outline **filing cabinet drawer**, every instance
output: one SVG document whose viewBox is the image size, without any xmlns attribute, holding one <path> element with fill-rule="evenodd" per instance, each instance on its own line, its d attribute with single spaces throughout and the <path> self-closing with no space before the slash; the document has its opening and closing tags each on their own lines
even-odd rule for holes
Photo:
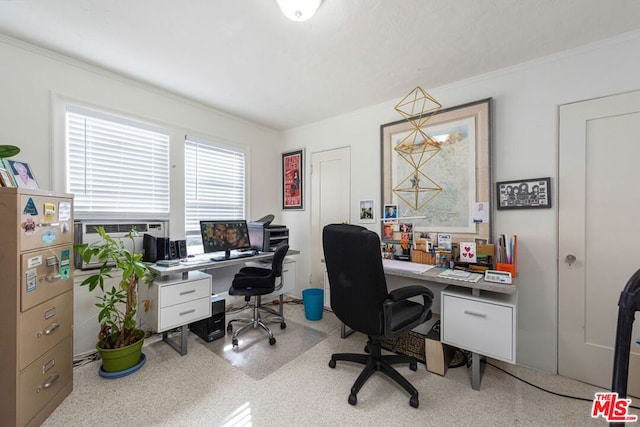
<svg viewBox="0 0 640 427">
<path fill-rule="evenodd" d="M 25 311 L 66 291 L 73 288 L 73 279 L 71 275 L 71 267 L 72 245 L 52 247 L 21 254 L 21 311 Z"/>
<path fill-rule="evenodd" d="M 207 297 L 181 304 L 175 305 L 161 309 L 160 319 L 159 323 L 158 332 L 162 332 L 173 328 L 206 318 L 211 316 L 211 297 L 209 294 Z"/>
<path fill-rule="evenodd" d="M 26 251 L 51 245 L 73 244 L 73 217 L 72 198 L 60 198 L 48 196 L 31 194 L 21 194 L 19 207 L 21 216 L 20 251 Z"/>
<path fill-rule="evenodd" d="M 68 337 L 48 352 L 38 359 L 21 373 L 19 377 L 18 393 L 19 403 L 19 413 L 20 425 L 24 425 L 30 420 L 60 391 L 72 381 L 72 344 L 71 337 Z"/>
<path fill-rule="evenodd" d="M 159 300 L 160 308 L 163 308 L 203 298 L 209 298 L 211 293 L 209 277 L 197 280 L 181 282 L 165 286 L 159 283 Z M 147 286 L 143 284 L 142 286 Z"/>
<path fill-rule="evenodd" d="M 22 314 L 20 323 L 19 352 L 20 370 L 23 369 L 65 337 L 71 336 L 73 320 L 73 293 L 69 291 L 33 308 Z"/>
<path fill-rule="evenodd" d="M 501 360 L 513 363 L 515 362 L 515 305 L 510 304 L 489 298 L 473 297 L 447 291 L 441 293 L 442 342 L 464 349 Z"/>
</svg>

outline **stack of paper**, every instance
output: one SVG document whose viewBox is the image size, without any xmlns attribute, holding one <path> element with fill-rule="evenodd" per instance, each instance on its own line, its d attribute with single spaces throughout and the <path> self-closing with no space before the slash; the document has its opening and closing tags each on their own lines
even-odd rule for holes
<svg viewBox="0 0 640 427">
<path fill-rule="evenodd" d="M 434 267 L 433 265 L 414 263 L 405 261 L 391 260 L 387 259 L 383 259 L 383 269 L 390 271 L 399 271 L 410 272 L 414 273 L 421 274 L 425 272 Z"/>
</svg>

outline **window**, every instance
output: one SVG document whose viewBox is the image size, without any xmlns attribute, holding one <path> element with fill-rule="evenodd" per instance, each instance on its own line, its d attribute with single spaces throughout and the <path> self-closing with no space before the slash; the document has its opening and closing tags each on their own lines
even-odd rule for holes
<svg viewBox="0 0 640 427">
<path fill-rule="evenodd" d="M 67 150 L 68 150 L 67 191 L 74 194 L 75 217 L 79 219 L 94 218 L 106 218 L 113 219 L 132 218 L 157 219 L 167 220 L 169 216 L 169 137 L 167 132 L 157 127 L 127 119 L 79 107 L 68 106 L 65 113 Z"/>
<path fill-rule="evenodd" d="M 187 136 L 185 140 L 185 231 L 190 253 L 202 252 L 199 220 L 229 219 L 245 219 L 245 153 L 239 149 L 224 146 Z"/>
</svg>

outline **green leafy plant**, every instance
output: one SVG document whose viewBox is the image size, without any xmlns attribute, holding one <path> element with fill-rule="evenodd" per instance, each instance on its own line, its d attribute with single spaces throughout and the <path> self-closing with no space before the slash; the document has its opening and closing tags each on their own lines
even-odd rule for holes
<svg viewBox="0 0 640 427">
<path fill-rule="evenodd" d="M 134 229 L 127 233 L 124 238 L 131 240 L 133 250 L 127 250 L 122 239 L 114 239 L 106 233 L 103 227 L 95 227 L 102 240 L 91 244 L 80 244 L 74 246 L 85 262 L 89 262 L 94 256 L 102 264 L 97 273 L 91 275 L 82 282 L 80 286 L 88 286 L 90 292 L 98 288 L 103 292 L 97 298 L 101 301 L 95 304 L 100 310 L 98 318 L 100 329 L 98 337 L 98 347 L 105 349 L 113 349 L 130 345 L 144 337 L 144 333 L 137 328 L 138 284 L 140 280 L 150 286 L 155 280 L 155 276 L 142 261 L 142 254 L 135 252 L 135 238 L 139 233 Z M 121 275 L 118 286 L 112 286 L 110 290 L 105 290 L 105 279 L 110 278 L 115 271 L 120 271 Z"/>
<path fill-rule="evenodd" d="M 10 145 L 0 145 L 0 158 L 5 158 L 14 156 L 20 152 L 20 148 L 16 146 Z"/>
</svg>

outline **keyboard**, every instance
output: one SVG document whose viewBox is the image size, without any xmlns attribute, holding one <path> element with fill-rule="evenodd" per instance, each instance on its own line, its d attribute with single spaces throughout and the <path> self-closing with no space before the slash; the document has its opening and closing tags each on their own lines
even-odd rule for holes
<svg viewBox="0 0 640 427">
<path fill-rule="evenodd" d="M 216 262 L 221 261 L 232 260 L 236 259 L 253 257 L 255 253 L 251 252 L 247 252 L 245 253 L 239 253 L 231 254 L 228 259 L 224 255 L 210 258 L 211 261 L 215 261 Z"/>
</svg>

